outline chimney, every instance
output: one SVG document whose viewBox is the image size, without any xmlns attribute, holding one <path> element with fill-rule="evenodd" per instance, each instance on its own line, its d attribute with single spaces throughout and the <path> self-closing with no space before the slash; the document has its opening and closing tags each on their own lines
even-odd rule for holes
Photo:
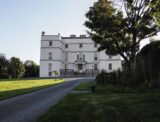
<svg viewBox="0 0 160 122">
<path fill-rule="evenodd" d="M 76 36 L 77 35 L 73 34 L 69 36 L 72 38 L 76 38 Z"/>
<path fill-rule="evenodd" d="M 80 36 L 81 38 L 85 38 L 87 36 L 85 34 L 81 34 Z"/>
<path fill-rule="evenodd" d="M 42 31 L 41 37 L 42 36 L 46 35 L 45 34 L 45 31 Z"/>
</svg>

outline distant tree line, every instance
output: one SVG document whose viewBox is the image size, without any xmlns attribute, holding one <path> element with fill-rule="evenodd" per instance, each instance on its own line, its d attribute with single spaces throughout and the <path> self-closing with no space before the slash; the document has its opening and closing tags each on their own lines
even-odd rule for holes
<svg viewBox="0 0 160 122">
<path fill-rule="evenodd" d="M 9 59 L 6 58 L 5 54 L 0 53 L 0 79 L 8 78 L 12 79 L 10 78 L 26 78 L 39 77 L 39 65 L 37 65 L 34 61 L 30 60 L 27 60 L 23 63 L 20 59 L 21 58 L 13 57 L 12 57 Z"/>
</svg>

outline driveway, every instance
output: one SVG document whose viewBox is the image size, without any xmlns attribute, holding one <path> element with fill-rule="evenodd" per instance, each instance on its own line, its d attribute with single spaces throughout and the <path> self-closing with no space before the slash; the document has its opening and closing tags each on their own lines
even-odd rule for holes
<svg viewBox="0 0 160 122">
<path fill-rule="evenodd" d="M 34 122 L 51 107 L 57 103 L 59 101 L 74 88 L 80 84 L 80 83 L 90 81 L 90 78 L 86 78 L 80 79 L 80 78 L 78 79 L 66 79 L 64 83 L 51 87 L 41 90 L 26 94 L 22 95 L 12 98 L 0 101 L 0 122 Z"/>
</svg>

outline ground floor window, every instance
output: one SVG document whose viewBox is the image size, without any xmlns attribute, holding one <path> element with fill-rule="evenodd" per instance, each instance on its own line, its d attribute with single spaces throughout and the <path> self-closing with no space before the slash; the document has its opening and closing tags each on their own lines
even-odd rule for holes
<svg viewBox="0 0 160 122">
<path fill-rule="evenodd" d="M 50 62 L 48 65 L 48 71 L 49 71 L 48 75 L 51 76 L 52 76 L 52 64 Z"/>
<path fill-rule="evenodd" d="M 110 62 L 109 66 L 109 70 L 112 70 L 112 64 Z"/>
<path fill-rule="evenodd" d="M 47 75 L 52 76 L 52 72 L 48 72 L 50 73 Z"/>
<path fill-rule="evenodd" d="M 94 70 L 98 70 L 98 65 L 96 64 L 94 64 Z"/>
<path fill-rule="evenodd" d="M 64 66 L 65 69 L 68 69 L 68 65 L 66 63 Z"/>
</svg>

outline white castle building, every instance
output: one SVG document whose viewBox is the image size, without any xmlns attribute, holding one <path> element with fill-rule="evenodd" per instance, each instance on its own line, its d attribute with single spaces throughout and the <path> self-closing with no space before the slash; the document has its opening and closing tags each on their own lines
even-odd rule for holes
<svg viewBox="0 0 160 122">
<path fill-rule="evenodd" d="M 104 51 L 99 52 L 97 51 L 98 47 L 98 45 L 94 43 L 90 37 L 86 37 L 86 35 L 81 35 L 77 38 L 76 35 L 72 35 L 69 37 L 61 37 L 60 34 L 56 35 L 45 35 L 45 32 L 42 32 L 41 39 L 41 45 L 40 66 L 40 77 L 44 77 L 67 76 L 75 76 L 78 74 L 82 74 L 87 76 L 94 75 L 101 71 L 102 69 L 108 71 L 106 72 L 111 72 L 122 68 L 121 63 L 121 58 L 119 55 L 115 56 L 110 56 L 106 55 Z M 56 72 L 58 73 L 56 75 L 55 71 Z"/>
</svg>

